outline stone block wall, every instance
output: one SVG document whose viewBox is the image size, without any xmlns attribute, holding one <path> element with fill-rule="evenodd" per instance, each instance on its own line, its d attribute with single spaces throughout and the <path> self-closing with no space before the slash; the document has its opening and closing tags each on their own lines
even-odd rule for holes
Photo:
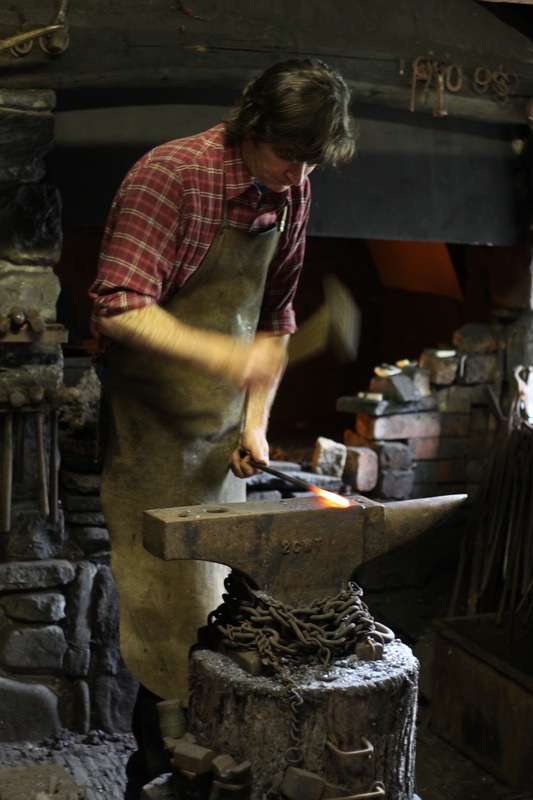
<svg viewBox="0 0 533 800">
<path fill-rule="evenodd" d="M 55 98 L 52 92 L 0 90 L 0 125 L 3 145 L 0 149 L 0 557 L 0 741 L 41 739 L 63 728 L 83 732 L 96 728 L 112 731 L 129 731 L 135 683 L 121 662 L 118 647 L 116 599 L 109 566 L 109 545 L 99 509 L 98 476 L 77 478 L 76 473 L 62 473 L 59 487 L 59 433 L 65 412 L 63 333 L 56 323 L 56 305 L 60 287 L 54 268 L 62 249 L 61 200 L 55 188 L 45 184 L 44 155 L 53 147 L 53 112 Z"/>
</svg>

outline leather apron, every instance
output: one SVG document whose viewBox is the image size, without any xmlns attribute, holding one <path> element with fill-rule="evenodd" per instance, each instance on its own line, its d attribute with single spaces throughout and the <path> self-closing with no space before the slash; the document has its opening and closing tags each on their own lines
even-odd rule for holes
<svg viewBox="0 0 533 800">
<path fill-rule="evenodd" d="M 188 704 L 188 661 L 190 648 L 196 641 L 197 629 L 206 624 L 208 614 L 222 602 L 223 582 L 229 571 L 226 566 L 202 561 L 165 562 L 149 554 L 142 545 L 143 512 L 150 509 L 245 500 L 245 482 L 235 477 L 229 468 L 229 459 L 239 440 L 244 415 L 244 393 L 220 375 L 201 370 L 192 365 L 143 354 L 120 343 L 113 344 L 106 355 L 104 389 L 108 426 L 101 491 L 102 507 L 111 538 L 111 564 L 119 600 L 121 654 L 127 667 L 142 684 L 163 699 L 178 698 Z M 191 325 L 251 340 L 256 330 L 268 268 L 277 249 L 283 225 L 261 232 L 243 232 L 226 226 L 225 219 L 201 266 L 164 308 L 171 314 Z"/>
</svg>

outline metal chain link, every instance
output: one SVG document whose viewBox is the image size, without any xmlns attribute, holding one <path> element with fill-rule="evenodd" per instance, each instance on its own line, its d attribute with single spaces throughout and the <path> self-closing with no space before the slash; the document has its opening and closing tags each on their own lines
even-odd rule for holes
<svg viewBox="0 0 533 800">
<path fill-rule="evenodd" d="M 257 651 L 263 664 L 271 669 L 287 687 L 290 694 L 291 723 L 290 728 L 291 745 L 285 756 L 287 764 L 295 766 L 303 761 L 303 755 L 300 731 L 299 708 L 304 702 L 290 668 L 290 664 L 318 664 L 327 667 L 332 659 L 352 654 L 360 642 L 384 645 L 385 637 L 376 628 L 375 622 L 362 598 L 362 589 L 353 581 L 335 597 L 312 601 L 308 606 L 296 608 L 250 588 L 242 575 L 232 571 L 225 581 L 226 592 L 223 596 L 223 604 L 210 614 L 207 629 L 214 631 L 216 638 L 228 648 Z"/>
</svg>

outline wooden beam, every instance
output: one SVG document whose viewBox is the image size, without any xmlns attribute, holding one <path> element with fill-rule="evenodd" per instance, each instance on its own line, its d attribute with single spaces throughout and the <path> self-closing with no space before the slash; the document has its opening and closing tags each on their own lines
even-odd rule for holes
<svg viewBox="0 0 533 800">
<path fill-rule="evenodd" d="M 44 52 L 37 41 L 27 55 L 14 56 L 10 49 L 0 50 L 0 87 L 6 89 L 49 89 L 59 92 L 93 92 L 95 102 L 102 104 L 102 90 L 125 94 L 167 92 L 167 102 L 232 105 L 245 81 L 276 60 L 298 56 L 316 56 L 339 68 L 353 88 L 355 101 L 409 109 L 413 63 L 418 57 L 431 55 L 431 59 L 463 69 L 462 90 L 447 94 L 447 114 L 498 123 L 526 123 L 526 103 L 533 94 L 533 54 L 530 39 L 496 20 L 493 13 L 472 0 L 391 0 L 383 0 L 375 11 L 368 0 L 329 0 L 325 14 L 323 0 L 288 3 L 283 0 L 234 0 L 227 4 L 204 0 L 169 5 L 166 0 L 93 0 L 87 5 L 72 3 L 67 14 L 70 39 L 67 50 L 56 55 Z M 25 30 L 34 30 L 50 23 L 54 5 L 52 0 L 11 0 L 8 6 L 0 4 L 0 43 Z M 497 72 L 500 67 L 518 77 L 518 87 L 505 106 L 496 104 L 489 92 L 477 95 L 472 87 L 476 68 Z M 417 103 L 417 112 L 432 115 L 433 90 L 429 90 L 426 104 Z M 473 36 L 479 44 L 473 48 Z"/>
</svg>

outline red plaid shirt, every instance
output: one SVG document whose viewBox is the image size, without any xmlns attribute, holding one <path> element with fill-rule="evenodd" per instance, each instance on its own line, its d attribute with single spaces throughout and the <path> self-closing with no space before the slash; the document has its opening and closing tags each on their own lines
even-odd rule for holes
<svg viewBox="0 0 533 800">
<path fill-rule="evenodd" d="M 281 193 L 267 192 L 263 198 L 241 158 L 239 148 L 227 143 L 223 126 L 219 125 L 201 134 L 160 145 L 141 158 L 128 173 L 113 202 L 104 233 L 98 275 L 90 290 L 94 303 L 93 318 L 100 315 L 111 315 L 156 303 L 163 305 L 180 289 L 201 264 L 222 222 L 224 186 L 229 226 L 246 231 L 259 230 L 271 227 L 287 204 L 286 225 L 278 252 L 269 269 L 258 328 L 275 333 L 292 333 L 296 328 L 292 303 L 302 266 L 310 201 L 310 186 L 308 178 L 300 186 Z"/>
</svg>

